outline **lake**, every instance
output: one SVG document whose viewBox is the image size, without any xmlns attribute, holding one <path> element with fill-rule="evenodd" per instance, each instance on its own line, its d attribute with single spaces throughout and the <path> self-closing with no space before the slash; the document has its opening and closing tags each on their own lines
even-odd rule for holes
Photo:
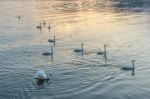
<svg viewBox="0 0 150 99">
<path fill-rule="evenodd" d="M 150 97 L 150 53 L 150 1 L 146 0 L 23 0 L 1 0 L 0 3 L 0 66 L 0 99 L 149 99 Z M 38 69 L 44 69 L 47 73 L 52 75 L 49 81 L 41 82 L 37 82 L 34 76 Z M 133 76 L 131 70 L 122 70 L 120 65 L 131 63 L 132 60 L 135 60 L 135 73 Z M 105 43 L 107 46 L 107 60 L 102 55 L 97 55 L 98 51 L 102 50 Z M 44 52 L 50 51 L 52 45 L 54 48 L 53 57 L 49 56 L 42 56 Z M 78 53 L 74 52 L 74 48 L 81 48 L 81 43 L 84 43 L 84 53 Z M 54 34 L 56 38 L 55 47 L 53 43 L 48 42 L 48 39 L 53 38 Z M 42 29 L 35 28 L 42 22 Z M 43 24 L 44 19 L 46 23 L 45 28 Z M 51 28 L 49 31 L 48 27 L 50 23 Z"/>
</svg>

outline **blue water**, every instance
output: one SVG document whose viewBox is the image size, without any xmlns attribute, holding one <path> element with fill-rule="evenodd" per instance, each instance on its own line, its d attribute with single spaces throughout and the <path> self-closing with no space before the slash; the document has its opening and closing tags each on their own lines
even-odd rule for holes
<svg viewBox="0 0 150 99">
<path fill-rule="evenodd" d="M 149 47 L 150 41 L 150 1 L 146 0 L 29 0 L 22 1 L 18 0 L 1 0 L 0 3 L 0 73 L 0 99 L 149 99 L 150 87 L 150 81 L 149 76 L 150 70 L 149 66 L 150 62 L 150 45 Z M 34 78 L 35 73 L 39 68 L 44 69 L 47 73 L 52 75 L 50 81 L 39 84 Z M 51 51 L 50 49 L 53 44 L 48 42 L 48 38 L 53 38 L 54 34 L 56 37 L 56 43 L 54 49 L 54 53 L 53 57 L 48 56 L 48 57 L 42 55 L 43 52 Z M 132 71 L 125 71 L 121 69 L 121 64 L 129 64 L 135 58 L 135 75 L 132 75 Z M 102 56 L 95 54 L 101 49 L 103 50 L 103 44 L 107 44 L 107 60 Z M 84 43 L 85 52 L 83 54 L 74 52 L 73 49 L 81 47 L 81 43 Z M 46 22 L 46 27 L 42 27 L 41 31 L 35 27 L 45 20 Z M 51 27 L 51 31 L 47 28 L 50 23 Z M 22 16 L 19 21 L 18 16 Z"/>
</svg>

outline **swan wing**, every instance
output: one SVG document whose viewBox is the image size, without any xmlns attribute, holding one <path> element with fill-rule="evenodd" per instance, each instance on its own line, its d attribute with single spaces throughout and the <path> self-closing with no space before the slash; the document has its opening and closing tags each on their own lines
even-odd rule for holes
<svg viewBox="0 0 150 99">
<path fill-rule="evenodd" d="M 54 42 L 54 40 L 53 39 L 49 39 L 48 42 Z"/>
<path fill-rule="evenodd" d="M 125 69 L 133 69 L 133 65 L 131 64 L 124 64 L 120 66 L 122 67 L 120 68 Z"/>
<path fill-rule="evenodd" d="M 100 51 L 98 52 L 96 53 L 100 55 L 104 54 L 104 51 Z"/>
<path fill-rule="evenodd" d="M 73 50 L 76 52 L 80 52 L 84 50 L 83 49 L 77 48 Z"/>
<path fill-rule="evenodd" d="M 44 52 L 43 55 L 50 55 L 52 53 L 48 52 Z"/>
<path fill-rule="evenodd" d="M 47 75 L 45 71 L 43 70 L 38 70 L 36 74 L 35 73 L 35 78 L 38 79 L 47 79 Z"/>
</svg>

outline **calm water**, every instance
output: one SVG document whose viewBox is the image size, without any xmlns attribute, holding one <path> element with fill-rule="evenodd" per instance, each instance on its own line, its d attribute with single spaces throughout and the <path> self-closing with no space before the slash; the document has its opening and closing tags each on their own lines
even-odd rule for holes
<svg viewBox="0 0 150 99">
<path fill-rule="evenodd" d="M 146 0 L 29 0 L 20 1 L 22 0 L 1 0 L 0 3 L 0 99 L 150 99 L 150 77 L 149 75 L 150 71 L 150 31 L 150 1 Z M 33 76 L 39 68 L 41 68 L 52 74 L 51 80 L 42 84 L 37 83 Z M 54 58 L 42 56 L 42 53 L 50 50 L 51 43 L 47 42 L 48 39 L 53 37 L 53 35 L 56 35 L 56 45 L 54 48 Z M 130 71 L 125 71 L 120 69 L 120 64 L 126 63 L 130 63 L 132 59 L 136 59 L 135 66 L 135 75 L 133 76 Z M 96 52 L 103 48 L 104 43 L 108 45 L 108 59 L 106 63 L 102 56 L 96 55 Z M 83 56 L 79 53 L 79 54 L 73 52 L 73 49 L 81 46 L 81 43 L 84 43 L 85 52 Z M 46 27 L 41 30 L 35 28 L 42 21 L 46 19 Z M 47 28 L 50 22 L 52 29 L 51 27 L 50 33 Z M 23 17 L 20 20 L 17 18 L 19 15 Z"/>
</svg>

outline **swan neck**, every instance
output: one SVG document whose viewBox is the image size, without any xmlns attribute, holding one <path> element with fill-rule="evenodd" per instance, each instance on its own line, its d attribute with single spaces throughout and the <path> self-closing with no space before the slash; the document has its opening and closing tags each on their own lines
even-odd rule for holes
<svg viewBox="0 0 150 99">
<path fill-rule="evenodd" d="M 53 54 L 53 47 L 51 47 L 51 51 Z"/>
<path fill-rule="evenodd" d="M 133 68 L 135 68 L 133 60 L 132 62 Z"/>
<path fill-rule="evenodd" d="M 55 34 L 54 36 L 54 43 L 55 41 Z"/>
<path fill-rule="evenodd" d="M 104 51 L 106 54 L 106 45 L 104 45 Z"/>
<path fill-rule="evenodd" d="M 83 43 L 82 45 L 82 51 L 83 49 Z"/>
</svg>

